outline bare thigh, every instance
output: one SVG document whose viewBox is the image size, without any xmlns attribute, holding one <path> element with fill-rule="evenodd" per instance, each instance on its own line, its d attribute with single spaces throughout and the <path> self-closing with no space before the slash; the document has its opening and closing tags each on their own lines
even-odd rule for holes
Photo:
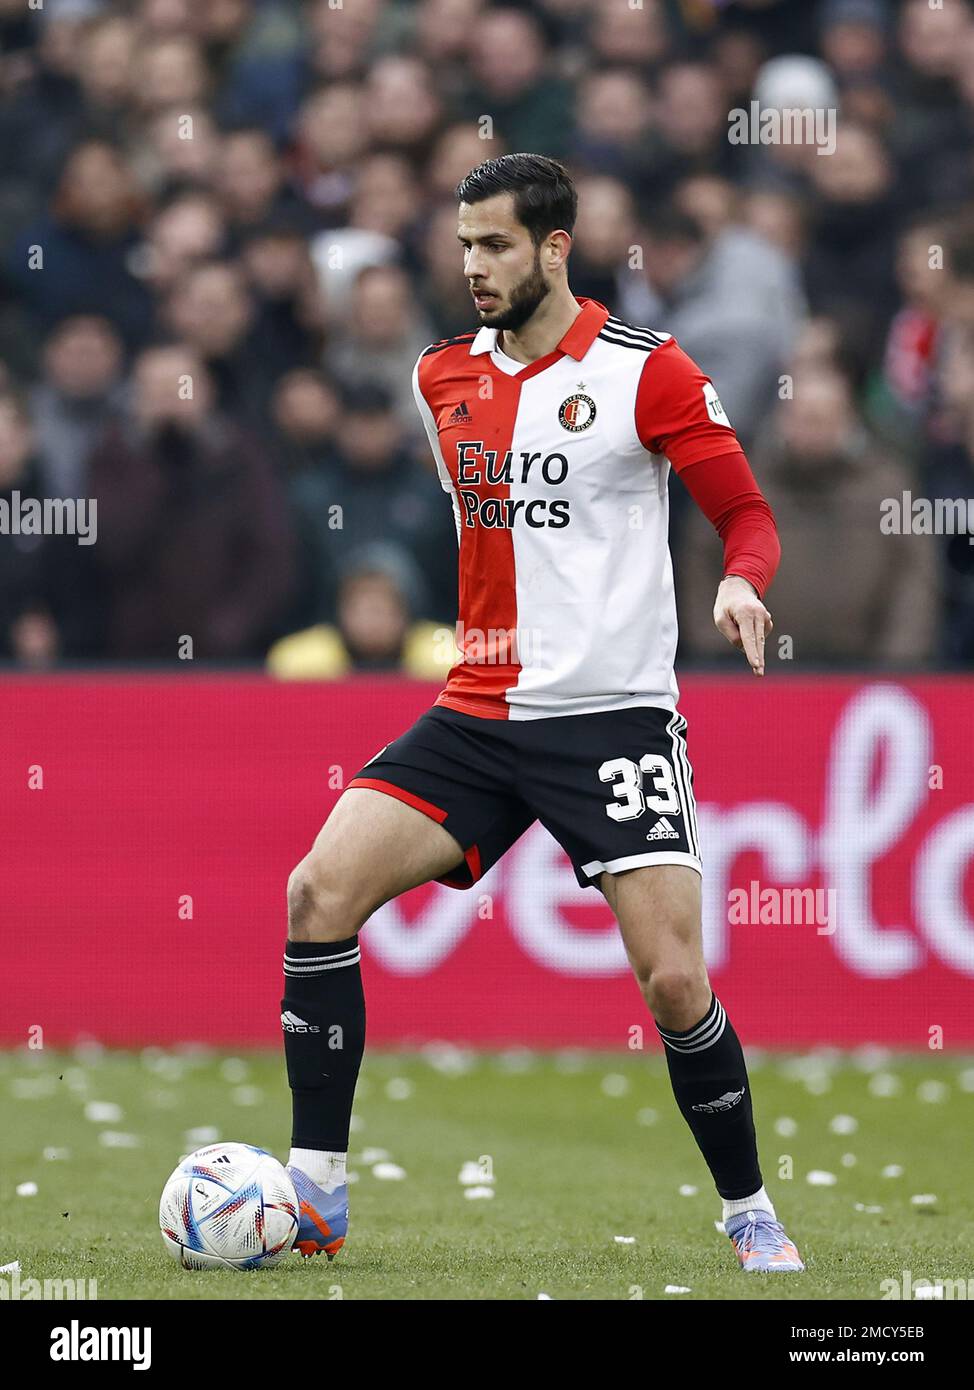
<svg viewBox="0 0 974 1390">
<path fill-rule="evenodd" d="M 383 793 L 364 788 L 351 788 L 342 795 L 315 840 L 311 850 L 292 872 L 288 882 L 289 937 L 294 940 L 325 941 L 342 940 L 354 934 L 379 906 L 402 893 L 444 875 L 463 861 L 462 846 L 441 826 L 417 809 Z"/>
<path fill-rule="evenodd" d="M 631 967 L 658 1024 L 678 1031 L 694 1026 L 709 1006 L 711 990 L 703 953 L 700 876 L 694 869 L 679 865 L 648 866 L 616 875 L 602 874 L 599 885 L 617 919 Z"/>
</svg>

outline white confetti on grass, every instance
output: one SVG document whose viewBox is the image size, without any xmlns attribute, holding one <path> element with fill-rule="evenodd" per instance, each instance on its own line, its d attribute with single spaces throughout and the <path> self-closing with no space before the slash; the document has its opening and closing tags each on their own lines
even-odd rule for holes
<svg viewBox="0 0 974 1390">
<path fill-rule="evenodd" d="M 877 1214 L 883 1211 L 882 1205 L 869 1205 L 859 1202 L 855 1202 L 854 1209 L 858 1212 L 869 1214 Z"/>
<path fill-rule="evenodd" d="M 84 1108 L 84 1117 L 93 1123 L 111 1124 L 119 1122 L 123 1117 L 122 1107 L 116 1103 L 107 1101 L 89 1101 Z"/>
<path fill-rule="evenodd" d="M 264 1093 L 260 1088 L 250 1085 L 244 1085 L 234 1089 L 231 1094 L 231 1100 L 235 1105 L 243 1107 L 255 1107 L 261 1105 L 264 1100 Z"/>
<path fill-rule="evenodd" d="M 440 1074 L 450 1077 L 464 1075 L 472 1071 L 476 1064 L 476 1055 L 471 1049 L 463 1049 L 448 1042 L 432 1042 L 421 1049 L 421 1054 L 429 1066 Z"/>
<path fill-rule="evenodd" d="M 219 1142 L 221 1136 L 218 1128 L 214 1126 L 199 1126 L 185 1131 L 183 1138 L 184 1143 L 196 1148 L 213 1143 Z"/>
<path fill-rule="evenodd" d="M 632 1236 L 616 1235 L 613 1238 L 615 1243 L 627 1245 L 634 1244 L 636 1243 L 636 1237 Z"/>
<path fill-rule="evenodd" d="M 878 1098 L 891 1098 L 897 1096 L 903 1088 L 900 1080 L 896 1075 L 890 1072 L 877 1072 L 870 1078 L 868 1089 L 871 1095 Z"/>
<path fill-rule="evenodd" d="M 553 1301 L 551 1295 L 544 1292 L 539 1292 L 536 1301 Z"/>
<path fill-rule="evenodd" d="M 465 1161 L 458 1176 L 459 1183 L 463 1185 L 488 1185 L 494 1183 L 494 1177 L 491 1171 L 485 1171 L 485 1166 L 477 1160 Z"/>
<path fill-rule="evenodd" d="M 492 1199 L 495 1195 L 494 1189 L 488 1186 L 482 1185 L 467 1187 L 464 1191 L 464 1197 L 469 1200 L 477 1200 Z"/>
<path fill-rule="evenodd" d="M 667 1284 L 664 1288 L 664 1294 L 675 1295 L 686 1294 L 691 1292 L 690 1288 L 686 1286 L 682 1286 Z"/>
<path fill-rule="evenodd" d="M 219 1073 L 222 1079 L 231 1084 L 238 1084 L 247 1080 L 250 1070 L 248 1063 L 238 1057 L 231 1057 L 223 1060 L 219 1068 Z"/>
<path fill-rule="evenodd" d="M 406 1170 L 397 1164 L 390 1162 L 378 1162 L 372 1168 L 372 1173 L 375 1178 L 385 1181 L 400 1181 L 406 1178 Z"/>
<path fill-rule="evenodd" d="M 840 1162 L 843 1167 L 850 1168 L 856 1166 L 858 1160 L 856 1155 L 852 1153 L 846 1153 L 841 1156 Z"/>
<path fill-rule="evenodd" d="M 26 1181 L 17 1185 L 16 1190 L 16 1195 L 22 1197 L 32 1197 L 37 1195 L 38 1191 L 38 1186 L 36 1182 L 30 1181 Z"/>
<path fill-rule="evenodd" d="M 110 1130 L 102 1130 L 99 1135 L 99 1141 L 102 1146 L 112 1148 L 136 1149 L 142 1147 L 142 1140 L 139 1136 L 129 1133 Z"/>
<path fill-rule="evenodd" d="M 974 1068 L 965 1068 L 960 1074 L 958 1078 L 958 1085 L 960 1089 L 966 1093 L 974 1093 Z"/>
<path fill-rule="evenodd" d="M 836 1184 L 838 1180 L 836 1175 L 826 1170 L 810 1170 L 806 1176 L 806 1180 L 810 1185 L 817 1186 L 831 1186 Z"/>
<path fill-rule="evenodd" d="M 42 1155 L 44 1160 L 49 1161 L 68 1161 L 71 1157 L 71 1149 L 48 1146 L 43 1149 Z"/>
<path fill-rule="evenodd" d="M 904 1174 L 904 1169 L 902 1165 L 893 1163 L 895 1164 L 887 1164 L 881 1171 L 881 1177 L 891 1179 L 900 1177 Z"/>
<path fill-rule="evenodd" d="M 658 1120 L 659 1116 L 657 1111 L 650 1107 L 645 1107 L 640 1109 L 636 1116 L 638 1125 L 649 1127 L 656 1124 Z"/>
<path fill-rule="evenodd" d="M 554 1054 L 554 1067 L 557 1072 L 570 1075 L 577 1074 L 585 1070 L 591 1062 L 590 1054 L 586 1051 L 581 1049 L 563 1049 Z"/>
<path fill-rule="evenodd" d="M 679 1194 L 684 1197 L 691 1197 L 697 1195 L 699 1190 L 697 1186 L 689 1184 L 682 1184 L 679 1188 Z"/>
<path fill-rule="evenodd" d="M 807 1091 L 813 1095 L 823 1095 L 829 1092 L 832 1087 L 832 1080 L 830 1076 L 823 1072 L 812 1074 L 805 1078 L 804 1084 Z"/>
<path fill-rule="evenodd" d="M 383 1148 L 369 1147 L 363 1150 L 361 1156 L 361 1162 L 367 1166 L 371 1166 L 378 1163 L 392 1159 L 389 1151 Z"/>
<path fill-rule="evenodd" d="M 621 1074 L 611 1073 L 604 1076 L 601 1081 L 600 1088 L 603 1094 L 611 1098 L 619 1098 L 628 1094 L 630 1087 L 629 1079 Z"/>
<path fill-rule="evenodd" d="M 784 1116 L 778 1118 L 774 1123 L 774 1131 L 780 1137 L 790 1138 L 796 1134 L 798 1129 L 798 1123 L 791 1117 Z"/>
<path fill-rule="evenodd" d="M 949 1095 L 949 1088 L 943 1081 L 932 1079 L 928 1079 L 920 1083 L 916 1091 L 917 1098 L 921 1103 L 935 1104 L 944 1103 Z"/>
<path fill-rule="evenodd" d="M 43 1099 L 54 1094 L 57 1084 L 53 1076 L 46 1075 L 32 1078 L 22 1077 L 13 1078 L 10 1084 L 11 1094 L 14 1099 L 21 1100 L 34 1100 Z"/>
<path fill-rule="evenodd" d="M 888 1064 L 892 1054 L 888 1048 L 873 1044 L 865 1044 L 855 1049 L 851 1055 L 853 1063 L 860 1071 L 873 1072 Z"/>
<path fill-rule="evenodd" d="M 496 1065 L 502 1071 L 515 1074 L 523 1074 L 532 1070 L 537 1064 L 537 1055 L 528 1048 L 512 1048 L 499 1053 L 496 1058 Z"/>
<path fill-rule="evenodd" d="M 413 1083 L 408 1078 L 398 1077 L 389 1080 L 385 1088 L 387 1098 L 394 1101 L 403 1101 L 411 1098 L 414 1091 Z"/>
<path fill-rule="evenodd" d="M 910 1199 L 911 1204 L 918 1207 L 927 1207 L 935 1205 L 937 1202 L 936 1194 L 924 1193 L 912 1195 Z"/>
<path fill-rule="evenodd" d="M 832 1133 L 840 1135 L 846 1135 L 856 1133 L 859 1127 L 858 1121 L 855 1117 L 845 1114 L 838 1114 L 832 1118 L 829 1124 L 829 1128 Z"/>
</svg>

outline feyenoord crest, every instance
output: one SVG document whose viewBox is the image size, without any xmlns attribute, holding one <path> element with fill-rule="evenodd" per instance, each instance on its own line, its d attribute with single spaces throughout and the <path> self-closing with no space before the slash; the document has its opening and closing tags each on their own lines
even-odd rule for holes
<svg viewBox="0 0 974 1390">
<path fill-rule="evenodd" d="M 589 427 L 594 421 L 596 414 L 596 404 L 589 395 L 577 393 L 568 398 L 561 404 L 558 414 L 559 421 L 563 428 L 571 432 L 579 432 Z"/>
</svg>

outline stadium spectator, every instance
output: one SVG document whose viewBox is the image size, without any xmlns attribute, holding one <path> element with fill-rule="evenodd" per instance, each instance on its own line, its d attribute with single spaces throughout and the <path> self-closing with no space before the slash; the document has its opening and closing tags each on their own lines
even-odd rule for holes
<svg viewBox="0 0 974 1390">
<path fill-rule="evenodd" d="M 0 379 L 30 402 L 38 487 L 83 492 L 88 448 L 103 450 L 106 427 L 153 453 L 128 414 L 125 378 L 134 356 L 173 334 L 208 363 L 215 437 L 239 427 L 269 473 L 286 480 L 302 540 L 292 558 L 301 578 L 261 630 L 335 620 L 341 535 L 307 535 L 341 487 L 349 491 L 356 546 L 391 540 L 425 568 L 426 619 L 448 620 L 455 565 L 452 517 L 421 434 L 408 378 L 425 344 L 475 328 L 456 235 L 455 184 L 481 160 L 519 147 L 564 157 L 583 192 L 572 257 L 574 284 L 629 321 L 673 333 L 712 376 L 739 435 L 776 458 L 799 397 L 779 409 L 779 377 L 849 376 L 857 396 L 851 414 L 910 461 L 931 496 L 968 486 L 970 436 L 955 397 L 974 316 L 974 5 L 962 0 L 934 9 L 924 0 L 757 0 L 721 5 L 705 0 L 432 0 L 364 0 L 338 7 L 329 0 L 48 0 L 37 8 L 0 1 Z M 108 650 L 96 587 L 106 574 L 76 548 L 60 557 L 86 599 L 70 617 L 30 615 L 31 660 L 97 659 Z M 730 144 L 727 114 L 757 99 L 762 110 L 814 107 L 838 115 L 835 152 L 824 158 L 811 143 Z M 940 548 L 947 616 L 935 612 L 941 655 L 972 660 L 960 541 Z M 385 505 L 362 500 L 406 479 L 430 531 L 402 529 Z M 391 401 L 344 417 L 333 382 Z M 678 567 L 688 497 L 672 478 L 672 546 Z M 371 474 L 351 458 L 362 436 L 392 463 Z M 236 647 L 263 656 L 251 631 Z M 191 437 L 209 440 L 207 421 L 197 419 Z"/>
<path fill-rule="evenodd" d="M 44 523 L 42 534 L 29 533 L 14 520 L 14 515 L 35 501 L 42 503 L 53 496 L 46 487 L 27 404 L 18 393 L 9 391 L 0 396 L 0 496 L 12 508 L 10 530 L 0 531 L 0 647 L 5 655 L 29 666 L 47 666 L 58 660 L 101 652 L 102 610 L 92 568 L 98 522 L 84 498 L 86 512 L 78 518 L 77 533 L 70 531 L 67 516 Z M 78 538 L 84 532 L 84 544 Z"/>
<path fill-rule="evenodd" d="M 108 143 L 91 140 L 76 146 L 68 159 L 48 214 L 17 238 L 8 263 L 10 277 L 23 302 L 45 328 L 71 314 L 106 314 L 131 346 L 145 341 L 152 326 L 153 308 L 149 292 L 130 270 L 129 257 L 138 243 L 139 231 L 145 212 L 145 199 L 119 152 Z"/>
<path fill-rule="evenodd" d="M 207 262 L 191 269 L 174 287 L 166 306 L 166 327 L 197 351 L 206 365 L 215 389 L 216 406 L 228 416 L 263 425 L 277 364 L 265 356 L 256 333 L 257 306 L 241 268 L 228 262 Z M 292 361 L 285 363 L 285 368 L 300 364 Z"/>
<path fill-rule="evenodd" d="M 543 34 L 535 15 L 511 8 L 486 8 L 474 23 L 470 37 L 469 62 L 472 85 L 463 112 L 473 124 L 489 116 L 497 132 L 514 149 L 543 151 L 555 159 L 567 153 L 573 120 L 571 94 L 568 84 L 554 72 L 546 51 Z"/>
<path fill-rule="evenodd" d="M 0 650 L 5 658 L 30 666 L 48 665 L 56 658 L 59 645 L 58 629 L 51 611 L 51 601 L 47 537 L 19 534 L 5 529 L 0 534 Z M 7 390 L 0 394 L 0 501 L 8 507 L 14 506 L 18 497 L 43 497 L 39 466 L 34 452 L 29 413 L 24 402 Z"/>
<path fill-rule="evenodd" d="M 344 389 L 342 415 L 336 434 L 338 465 L 334 473 L 307 470 L 290 478 L 289 491 L 300 534 L 311 548 L 306 564 L 313 577 L 315 610 L 320 614 L 333 613 L 336 578 L 351 552 L 376 539 L 386 539 L 403 547 L 418 567 L 425 581 L 429 617 L 451 622 L 456 616 L 456 539 L 453 512 L 432 474 L 432 467 L 418 462 L 413 452 L 405 448 L 391 393 L 378 382 L 360 381 Z"/>
<path fill-rule="evenodd" d="M 190 190 L 174 195 L 170 201 L 161 203 L 149 226 L 143 253 L 142 274 L 155 296 L 167 295 L 194 265 L 217 258 L 223 249 L 226 235 L 226 227 L 219 201 L 210 193 L 202 189 Z"/>
<path fill-rule="evenodd" d="M 621 296 L 624 316 L 633 322 L 665 327 L 713 379 L 738 436 L 750 443 L 775 396 L 779 379 L 806 310 L 797 266 L 775 247 L 745 227 L 734 225 L 709 240 L 698 220 L 672 207 L 646 213 L 641 238 L 645 247 L 644 276 L 626 281 Z"/>
<path fill-rule="evenodd" d="M 969 499 L 974 498 L 974 325 L 953 327 L 944 337 L 939 363 L 938 404 L 922 466 L 922 495 L 932 500 L 948 500 L 958 504 L 963 522 L 952 534 L 939 535 L 936 540 L 944 595 L 944 619 L 938 656 L 949 663 L 970 666 L 974 660 L 974 563 Z"/>
<path fill-rule="evenodd" d="M 415 564 L 404 550 L 388 543 L 374 543 L 352 553 L 344 565 L 338 588 L 336 624 L 320 623 L 279 640 L 268 653 L 268 670 L 281 679 L 334 679 L 356 672 L 398 672 L 424 680 L 444 679 L 458 657 L 451 628 L 425 621 L 415 621 L 415 615 L 425 610 L 421 580 Z"/>
<path fill-rule="evenodd" d="M 908 467 L 870 435 L 858 413 L 850 380 L 833 366 L 810 366 L 794 376 L 794 397 L 781 403 L 753 456 L 755 470 L 776 519 L 784 559 L 775 581 L 775 630 L 768 647 L 772 651 L 788 638 L 780 669 L 800 672 L 812 664 L 913 663 L 931 656 L 937 641 L 936 558 L 933 537 L 883 533 L 880 524 L 883 499 L 897 499 L 916 482 Z M 697 656 L 724 657 L 720 637 L 709 618 L 712 596 L 720 577 L 720 546 L 705 518 L 698 514 L 690 516 L 685 539 L 681 633 L 688 651 Z"/>
<path fill-rule="evenodd" d="M 191 638 L 193 658 L 244 661 L 259 658 L 276 629 L 290 595 L 293 578 L 292 539 L 284 499 L 272 469 L 254 438 L 214 408 L 215 392 L 202 358 L 189 347 L 174 345 L 147 349 L 137 358 L 133 372 L 131 416 L 110 428 L 91 457 L 91 487 L 98 504 L 99 532 L 96 557 L 106 596 L 107 654 L 111 659 L 177 661 L 181 644 Z"/>
<path fill-rule="evenodd" d="M 325 354 L 325 365 L 336 377 L 352 382 L 369 378 L 384 385 L 392 398 L 400 418 L 400 427 L 413 425 L 414 406 L 411 381 L 413 368 L 419 353 L 433 340 L 433 329 L 424 319 L 405 271 L 395 266 L 365 268 L 356 276 L 345 330 Z M 412 432 L 418 435 L 420 426 L 417 418 Z"/>
<path fill-rule="evenodd" d="M 110 420 L 122 409 L 123 345 L 108 320 L 95 316 L 80 316 L 64 320 L 48 337 L 43 350 L 43 376 L 30 394 L 30 408 L 34 429 L 40 484 L 45 497 L 81 498 L 88 495 L 87 461 L 93 447 Z"/>
</svg>

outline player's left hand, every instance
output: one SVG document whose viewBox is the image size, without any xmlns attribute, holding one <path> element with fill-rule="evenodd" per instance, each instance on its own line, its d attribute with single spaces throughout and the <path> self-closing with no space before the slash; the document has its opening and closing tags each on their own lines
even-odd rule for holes
<svg viewBox="0 0 974 1390">
<path fill-rule="evenodd" d="M 734 647 L 744 651 L 753 672 L 760 677 L 765 674 L 765 637 L 774 628 L 771 616 L 752 584 L 741 576 L 728 575 L 719 584 L 714 609 L 714 622 L 718 629 Z"/>
</svg>

